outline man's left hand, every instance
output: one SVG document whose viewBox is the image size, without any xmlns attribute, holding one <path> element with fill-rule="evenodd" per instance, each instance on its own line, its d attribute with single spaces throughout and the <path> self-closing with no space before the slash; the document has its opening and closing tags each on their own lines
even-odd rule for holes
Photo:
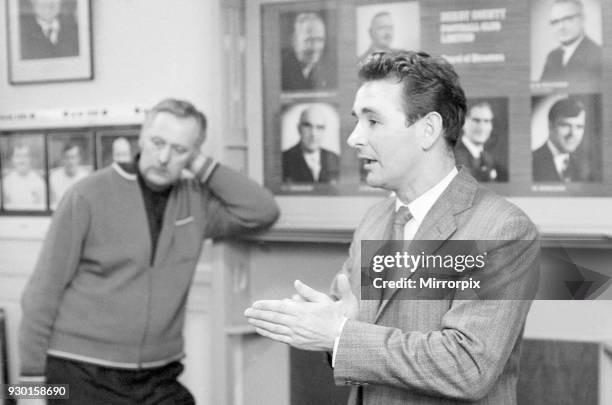
<svg viewBox="0 0 612 405">
<path fill-rule="evenodd" d="M 187 167 L 187 168 L 191 173 L 195 175 L 201 170 L 204 165 L 206 160 L 206 156 L 203 155 L 200 150 L 196 150 L 189 163 Z"/>
<path fill-rule="evenodd" d="M 256 327 L 256 331 L 261 335 L 303 350 L 324 351 L 332 351 L 335 339 L 339 336 L 341 326 L 345 318 L 355 318 L 358 311 L 358 302 L 351 290 L 348 278 L 344 275 L 340 275 L 338 279 L 338 288 L 341 300 L 335 301 L 325 294 L 315 290 L 300 281 L 294 283 L 300 299 L 270 300 L 257 301 L 249 308 L 244 313 L 250 323 Z"/>
</svg>

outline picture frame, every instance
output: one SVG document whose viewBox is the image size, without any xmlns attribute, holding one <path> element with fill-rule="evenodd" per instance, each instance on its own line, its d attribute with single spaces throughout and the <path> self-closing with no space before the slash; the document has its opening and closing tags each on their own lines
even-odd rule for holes
<svg viewBox="0 0 612 405">
<path fill-rule="evenodd" d="M 47 156 L 49 183 L 49 195 L 50 209 L 55 210 L 63 196 L 70 187 L 77 182 L 90 175 L 95 169 L 95 158 L 93 132 L 87 131 L 63 131 L 57 132 L 49 133 L 47 137 Z"/>
<path fill-rule="evenodd" d="M 6 0 L 6 11 L 7 42 L 9 83 L 13 85 L 70 81 L 93 80 L 93 64 L 91 6 L 91 0 L 18 0 Z"/>
<path fill-rule="evenodd" d="M 97 155 L 97 168 L 103 168 L 115 163 L 126 163 L 133 160 L 135 156 L 139 151 L 138 138 L 139 140 L 139 128 L 135 127 L 132 129 L 117 131 L 105 131 L 98 133 L 96 139 L 97 143 L 96 147 Z"/>
<path fill-rule="evenodd" d="M 0 134 L 0 182 L 2 190 L 0 199 L 3 212 L 11 212 L 15 214 L 25 214 L 30 215 L 47 213 L 48 209 L 47 165 L 46 160 L 46 146 L 44 133 L 36 132 L 26 132 L 22 133 L 14 133 Z"/>
</svg>

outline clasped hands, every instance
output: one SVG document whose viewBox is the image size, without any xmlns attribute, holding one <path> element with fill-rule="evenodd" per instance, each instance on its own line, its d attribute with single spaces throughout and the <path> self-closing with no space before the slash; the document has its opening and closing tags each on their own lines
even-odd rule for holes
<svg viewBox="0 0 612 405">
<path fill-rule="evenodd" d="M 298 349 L 316 351 L 332 351 L 335 339 L 340 335 L 340 329 L 345 319 L 356 319 L 358 312 L 358 300 L 351 290 L 350 283 L 346 275 L 340 273 L 336 280 L 340 300 L 335 300 L 327 295 L 312 288 L 297 279 L 294 284 L 297 293 L 289 299 L 277 300 L 263 300 L 254 302 L 251 307 L 245 310 L 244 315 L 248 318 L 248 322 L 256 327 L 256 332 L 263 336 L 292 346 Z"/>
</svg>

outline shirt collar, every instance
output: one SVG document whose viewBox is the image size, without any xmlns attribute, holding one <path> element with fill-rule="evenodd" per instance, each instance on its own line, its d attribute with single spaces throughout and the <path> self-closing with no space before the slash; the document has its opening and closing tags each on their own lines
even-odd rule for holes
<svg viewBox="0 0 612 405">
<path fill-rule="evenodd" d="M 564 56 L 564 64 L 566 64 L 582 41 L 584 40 L 584 33 L 582 36 L 575 41 L 568 45 L 561 45 L 562 50 L 563 48 Z"/>
<path fill-rule="evenodd" d="M 473 157 L 478 159 L 481 155 L 484 149 L 483 145 L 477 145 L 467 138 L 468 137 L 462 136 L 461 141 L 465 146 Z"/>
<path fill-rule="evenodd" d="M 564 153 L 558 150 L 558 148 L 548 139 L 547 144 L 551 152 L 553 157 L 553 161 L 556 169 L 561 176 L 563 172 L 567 167 L 569 163 L 569 153 Z"/>
<path fill-rule="evenodd" d="M 397 197 L 395 205 L 396 211 L 402 206 L 407 206 L 418 226 L 421 224 L 428 212 L 458 173 L 457 167 L 453 167 L 453 169 L 441 180 L 435 185 L 423 194 L 408 204 L 404 204 Z"/>
<path fill-rule="evenodd" d="M 37 18 L 36 20 L 37 22 L 43 30 L 44 31 L 50 29 L 54 30 L 55 31 L 59 30 L 59 22 L 57 18 L 52 21 L 54 22 L 48 23 L 41 19 Z"/>
<path fill-rule="evenodd" d="M 554 159 L 559 159 L 557 158 L 563 157 L 564 158 L 569 156 L 569 153 L 565 153 L 560 151 L 559 150 L 553 143 L 550 139 L 547 142 L 548 147 L 552 154 Z"/>
</svg>

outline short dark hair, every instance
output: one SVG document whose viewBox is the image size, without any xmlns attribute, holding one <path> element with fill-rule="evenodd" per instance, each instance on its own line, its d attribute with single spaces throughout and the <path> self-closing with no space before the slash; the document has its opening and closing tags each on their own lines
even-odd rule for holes
<svg viewBox="0 0 612 405">
<path fill-rule="evenodd" d="M 158 113 L 165 112 L 180 118 L 191 118 L 195 119 L 199 126 L 200 130 L 198 138 L 198 145 L 202 144 L 206 137 L 207 121 L 206 116 L 191 103 L 187 101 L 171 98 L 167 98 L 158 103 L 147 112 L 143 126 L 145 127 L 150 124 Z"/>
<path fill-rule="evenodd" d="M 76 148 L 79 150 L 79 154 L 81 152 L 81 148 L 79 144 L 78 143 L 71 140 L 64 143 L 62 149 L 62 155 L 63 155 L 67 152 L 75 148 Z"/>
<path fill-rule="evenodd" d="M 576 117 L 585 110 L 585 106 L 581 101 L 571 97 L 567 97 L 559 100 L 554 103 L 550 109 L 548 115 L 548 120 L 550 124 L 553 124 L 558 118 Z"/>
<path fill-rule="evenodd" d="M 389 78 L 394 78 L 403 85 L 403 106 L 408 126 L 432 111 L 439 113 L 443 121 L 444 137 L 450 146 L 454 146 L 461 134 L 466 112 L 466 100 L 464 92 L 460 85 L 458 76 L 451 64 L 442 57 L 433 57 L 424 52 L 404 51 L 374 53 L 362 62 L 359 72 L 359 77 L 365 81 L 383 80 Z"/>
</svg>

